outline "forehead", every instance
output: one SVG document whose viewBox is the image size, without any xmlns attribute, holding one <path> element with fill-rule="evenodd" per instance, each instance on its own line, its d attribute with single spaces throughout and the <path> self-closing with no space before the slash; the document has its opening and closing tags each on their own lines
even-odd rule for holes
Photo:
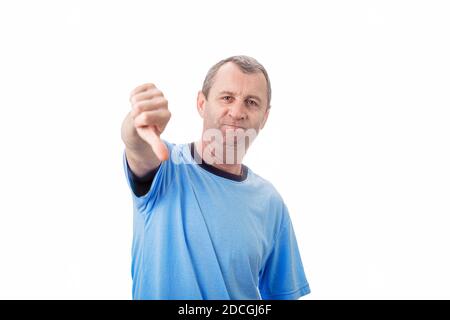
<svg viewBox="0 0 450 320">
<path fill-rule="evenodd" d="M 262 72 L 247 74 L 241 71 L 238 66 L 231 62 L 222 65 L 215 75 L 211 89 L 211 93 L 217 93 L 223 91 L 228 91 L 236 93 L 240 95 L 256 95 L 262 98 L 267 94 L 267 86 L 265 77 Z"/>
</svg>

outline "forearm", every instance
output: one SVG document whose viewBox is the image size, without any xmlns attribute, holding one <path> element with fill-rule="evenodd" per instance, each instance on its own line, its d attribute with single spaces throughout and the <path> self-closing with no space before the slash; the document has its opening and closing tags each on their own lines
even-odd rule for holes
<svg viewBox="0 0 450 320">
<path fill-rule="evenodd" d="M 136 129 L 134 123 L 131 112 L 129 112 L 123 121 L 121 129 L 121 136 L 124 143 L 127 149 L 137 152 L 144 151 L 148 148 L 151 148 L 138 134 Z"/>
<path fill-rule="evenodd" d="M 144 176 L 149 172 L 154 169 L 161 163 L 153 151 L 151 146 L 140 137 L 136 130 L 132 116 L 130 112 L 125 118 L 122 124 L 121 133 L 122 139 L 125 145 L 125 151 L 128 163 L 131 169 L 136 176 L 140 177 Z"/>
</svg>

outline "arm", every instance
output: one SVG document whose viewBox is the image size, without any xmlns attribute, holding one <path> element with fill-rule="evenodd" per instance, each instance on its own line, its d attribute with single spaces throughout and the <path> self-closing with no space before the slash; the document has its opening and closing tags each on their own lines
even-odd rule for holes
<svg viewBox="0 0 450 320">
<path fill-rule="evenodd" d="M 156 88 L 153 84 L 143 84 L 131 92 L 130 99 L 132 109 L 125 118 L 123 122 L 121 131 L 122 139 L 125 145 L 125 152 L 128 163 L 133 173 L 138 177 L 144 177 L 150 172 L 156 169 L 164 160 L 168 159 L 168 151 L 166 146 L 160 139 L 160 135 L 164 130 L 171 116 L 168 107 L 168 102 L 164 97 L 162 92 Z"/>
</svg>

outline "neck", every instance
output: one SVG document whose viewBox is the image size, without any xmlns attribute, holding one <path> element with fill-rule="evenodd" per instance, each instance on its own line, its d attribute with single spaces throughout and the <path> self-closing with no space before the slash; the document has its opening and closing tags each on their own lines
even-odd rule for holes
<svg viewBox="0 0 450 320">
<path fill-rule="evenodd" d="M 206 162 L 208 164 L 226 172 L 236 175 L 242 175 L 242 160 L 244 155 L 240 155 L 236 152 L 236 148 L 223 145 L 217 146 L 213 146 L 211 142 L 202 140 L 195 142 L 194 146 L 198 154 L 202 157 L 202 161 Z"/>
</svg>

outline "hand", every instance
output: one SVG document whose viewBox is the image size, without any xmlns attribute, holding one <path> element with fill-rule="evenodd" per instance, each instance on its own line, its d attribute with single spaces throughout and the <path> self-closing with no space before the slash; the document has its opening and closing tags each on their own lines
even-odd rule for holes
<svg viewBox="0 0 450 320">
<path fill-rule="evenodd" d="M 148 83 L 137 87 L 130 93 L 130 100 L 132 107 L 131 115 L 137 132 L 140 137 L 151 146 L 153 151 L 160 161 L 166 161 L 169 157 L 169 153 L 165 144 L 161 141 L 160 136 L 164 130 L 171 116 L 171 114 L 168 108 L 168 101 L 165 99 L 163 94 L 154 84 Z"/>
</svg>

